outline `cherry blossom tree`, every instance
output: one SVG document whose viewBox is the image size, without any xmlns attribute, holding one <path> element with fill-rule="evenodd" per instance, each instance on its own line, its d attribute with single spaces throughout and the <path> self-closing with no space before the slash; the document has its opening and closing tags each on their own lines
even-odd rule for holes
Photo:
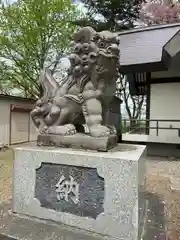
<svg viewBox="0 0 180 240">
<path fill-rule="evenodd" d="M 158 24 L 162 24 L 175 23 L 180 22 L 180 5 L 179 1 L 167 0 L 149 0 L 142 4 L 142 7 L 140 13 L 140 19 L 147 25 Z"/>
</svg>

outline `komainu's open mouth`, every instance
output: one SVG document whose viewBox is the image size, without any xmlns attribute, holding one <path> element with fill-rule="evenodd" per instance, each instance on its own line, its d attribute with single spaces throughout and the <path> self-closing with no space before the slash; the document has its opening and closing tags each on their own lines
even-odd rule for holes
<svg viewBox="0 0 180 240">
<path fill-rule="evenodd" d="M 102 50 L 99 51 L 99 55 L 101 55 L 107 58 L 118 58 L 118 56 L 112 53 L 108 52 L 107 52 L 106 48 L 104 51 Z"/>
</svg>

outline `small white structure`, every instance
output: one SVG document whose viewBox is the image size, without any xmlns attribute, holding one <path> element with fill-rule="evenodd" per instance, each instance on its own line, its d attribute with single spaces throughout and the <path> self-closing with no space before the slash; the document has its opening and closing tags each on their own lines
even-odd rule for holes
<svg viewBox="0 0 180 240">
<path fill-rule="evenodd" d="M 8 145 L 20 143 L 24 142 L 35 141 L 37 138 L 36 129 L 31 119 L 30 115 L 30 111 L 31 111 L 34 104 L 34 100 L 19 97 L 4 95 L 0 95 L 0 143 L 3 145 Z"/>
<path fill-rule="evenodd" d="M 149 154 L 155 154 L 167 156 L 168 155 L 180 156 L 180 105 L 180 28 L 180 24 L 171 24 L 167 25 L 164 25 L 142 28 L 119 33 L 121 44 L 121 71 L 125 74 L 135 74 L 146 73 L 147 99 L 147 131 L 148 135 L 139 135 L 123 134 L 122 139 L 125 141 L 130 141 L 134 142 L 138 141 L 143 142 L 147 142 L 147 149 Z"/>
</svg>

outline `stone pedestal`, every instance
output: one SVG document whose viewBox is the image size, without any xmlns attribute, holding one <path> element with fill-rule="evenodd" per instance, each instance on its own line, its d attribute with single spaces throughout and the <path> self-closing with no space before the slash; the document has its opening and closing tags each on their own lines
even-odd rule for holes
<svg viewBox="0 0 180 240">
<path fill-rule="evenodd" d="M 139 146 L 122 144 L 117 146 L 108 152 L 100 152 L 80 150 L 75 150 L 64 148 L 26 147 L 16 149 L 15 151 L 13 201 L 13 211 L 17 213 L 36 217 L 42 219 L 49 219 L 106 236 L 106 239 L 138 240 L 140 236 L 139 227 L 142 222 L 140 218 L 140 213 L 143 208 L 143 199 L 140 193 L 144 183 L 145 167 L 145 146 Z"/>
<path fill-rule="evenodd" d="M 88 150 L 86 149 L 92 150 L 103 151 L 107 151 L 111 149 L 117 145 L 118 139 L 117 135 L 111 135 L 106 137 L 102 137 L 96 138 L 91 136 L 87 134 L 76 133 L 75 135 L 66 136 L 52 135 L 54 134 L 48 135 L 38 135 L 37 141 L 37 145 L 40 146 L 47 146 L 60 147 L 78 149 L 83 149 Z"/>
</svg>

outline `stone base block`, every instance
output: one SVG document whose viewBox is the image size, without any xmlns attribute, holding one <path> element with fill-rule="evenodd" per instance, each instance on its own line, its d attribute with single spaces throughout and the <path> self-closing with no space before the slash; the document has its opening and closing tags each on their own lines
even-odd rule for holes
<svg viewBox="0 0 180 240">
<path fill-rule="evenodd" d="M 88 134 L 77 133 L 77 134 L 70 136 L 66 136 L 52 135 L 54 134 L 48 135 L 38 135 L 37 141 L 37 145 L 40 146 L 53 146 L 58 147 L 75 148 L 88 149 L 100 151 L 107 151 L 117 145 L 118 139 L 117 135 L 111 135 L 107 137 L 96 138 L 88 135 Z"/>
<path fill-rule="evenodd" d="M 145 146 L 137 146 L 121 144 L 117 146 L 108 152 L 101 152 L 69 149 L 65 148 L 24 147 L 15 149 L 14 177 L 13 200 L 13 211 L 20 214 L 32 216 L 42 219 L 48 219 L 85 230 L 100 234 L 107 237 L 106 239 L 136 240 L 140 239 L 139 225 L 142 225 L 142 219 L 143 199 L 140 192 L 144 183 L 145 167 Z"/>
</svg>

